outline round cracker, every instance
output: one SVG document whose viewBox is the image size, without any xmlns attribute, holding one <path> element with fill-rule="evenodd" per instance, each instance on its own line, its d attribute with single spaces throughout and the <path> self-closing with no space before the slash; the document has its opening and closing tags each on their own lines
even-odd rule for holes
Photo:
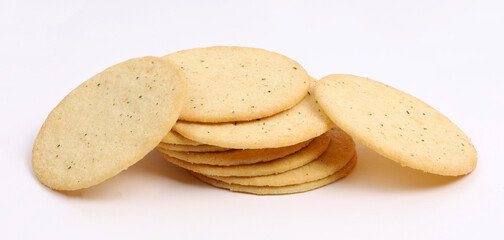
<svg viewBox="0 0 504 240">
<path fill-rule="evenodd" d="M 188 91 L 184 107 L 180 116 L 181 120 L 200 122 L 218 122 L 245 121 L 269 116 L 293 107 L 306 95 L 309 87 L 309 77 L 305 70 L 296 62 L 280 54 L 260 49 L 240 47 L 227 47 L 219 46 L 217 47 L 199 48 L 181 51 L 164 56 L 165 59 L 171 60 L 179 65 L 186 75 L 188 84 Z"/>
<path fill-rule="evenodd" d="M 142 158 L 157 145 L 170 130 L 181 111 L 186 90 L 185 77 L 176 65 L 160 58 L 152 57 L 144 57 L 129 60 L 111 67 L 87 80 L 67 95 L 51 112 L 42 126 L 34 143 L 32 157 L 32 164 L 35 175 L 45 185 L 56 190 L 74 190 L 93 186 L 117 174 Z"/>
<path fill-rule="evenodd" d="M 328 131 L 334 124 L 323 112 L 310 92 L 301 102 L 292 108 L 288 110 L 267 118 L 244 122 L 224 123 L 217 124 L 199 123 L 179 121 L 175 124 L 173 129 L 185 137 L 195 141 L 211 145 L 229 148 L 242 149 L 277 148 L 293 145 L 316 137 Z M 310 91 L 314 88 L 316 81 L 312 81 L 312 86 Z"/>
<path fill-rule="evenodd" d="M 329 176 L 343 168 L 354 156 L 356 159 L 355 145 L 351 137 L 339 129 L 334 129 L 329 132 L 331 141 L 326 151 L 316 159 L 309 163 L 301 167 L 288 171 L 274 175 L 251 177 L 229 177 L 207 176 L 217 180 L 231 184 L 258 186 L 282 186 L 300 184 L 315 181 Z"/>
<path fill-rule="evenodd" d="M 237 192 L 249 193 L 259 195 L 271 195 L 290 194 L 295 193 L 304 192 L 316 189 L 329 184 L 338 180 L 348 175 L 355 166 L 356 162 L 358 161 L 354 158 L 339 171 L 325 178 L 310 182 L 295 185 L 281 186 L 277 187 L 271 186 L 248 186 L 233 184 L 226 183 L 221 181 L 210 178 L 200 174 L 191 172 L 195 176 L 202 181 L 219 188 L 227 189 L 232 191 Z"/>
<path fill-rule="evenodd" d="M 163 143 L 169 144 L 184 145 L 188 145 L 193 146 L 204 145 L 201 143 L 199 143 L 191 140 L 184 137 L 178 133 L 174 131 L 170 131 L 166 136 L 165 135 L 161 141 Z"/>
<path fill-rule="evenodd" d="M 216 146 L 208 145 L 199 145 L 195 146 L 189 145 L 179 145 L 162 143 L 162 142 L 155 148 L 158 150 L 163 152 L 167 154 L 171 152 L 181 152 L 182 154 L 186 152 L 192 153 L 207 152 L 219 152 L 231 150 L 228 148 L 224 148 Z"/>
<path fill-rule="evenodd" d="M 363 144 L 384 156 L 405 166 L 431 173 L 442 175 L 455 176 L 469 173 L 475 168 L 477 161 L 477 153 L 469 138 L 453 123 L 449 119 L 433 108 L 417 98 L 386 85 L 366 78 L 349 75 L 330 75 L 320 80 L 315 91 L 315 97 L 328 116 L 340 127 Z"/>
<path fill-rule="evenodd" d="M 171 157 L 161 152 L 160 153 L 165 159 L 174 164 L 192 171 L 206 175 L 219 176 L 258 176 L 275 174 L 291 170 L 307 164 L 321 155 L 327 148 L 331 138 L 326 134 L 321 136 L 314 139 L 308 146 L 293 154 L 271 161 L 247 165 L 225 166 L 217 166 L 202 164 L 195 164 Z"/>
<path fill-rule="evenodd" d="M 158 150 L 172 157 L 183 160 L 187 162 L 198 164 L 203 164 L 225 166 L 238 165 L 251 164 L 269 161 L 289 155 L 307 146 L 312 141 L 310 140 L 295 145 L 279 148 L 255 149 L 236 150 L 231 150 L 223 152 L 206 152 L 202 153 L 188 152 L 173 151 L 161 148 L 158 145 Z"/>
</svg>

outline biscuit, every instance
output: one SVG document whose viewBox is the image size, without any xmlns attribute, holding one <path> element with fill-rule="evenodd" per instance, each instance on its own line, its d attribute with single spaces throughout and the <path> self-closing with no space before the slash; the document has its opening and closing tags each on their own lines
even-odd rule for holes
<svg viewBox="0 0 504 240">
<path fill-rule="evenodd" d="M 317 103 L 310 91 L 301 102 L 292 108 L 288 110 L 267 118 L 244 122 L 225 123 L 213 124 L 178 121 L 174 126 L 174 130 L 185 137 L 197 142 L 222 147 L 240 149 L 277 148 L 296 144 L 316 137 L 326 132 L 335 125 L 325 114 Z M 312 90 L 316 83 L 312 81 Z"/>
<path fill-rule="evenodd" d="M 164 136 L 161 142 L 164 143 L 168 144 L 187 145 L 195 146 L 202 145 L 202 143 L 199 143 L 191 140 L 184 137 L 178 133 L 174 131 L 170 131 L 166 136 Z"/>
<path fill-rule="evenodd" d="M 282 55 L 261 49 L 241 47 L 230 47 L 218 46 L 185 50 L 170 54 L 163 57 L 177 63 L 186 74 L 188 86 L 187 97 L 180 118 L 181 120 L 199 122 L 223 122 L 246 121 L 254 119 L 267 117 L 290 108 L 297 104 L 307 93 L 309 86 L 309 77 L 305 70 L 296 62 Z"/>
<path fill-rule="evenodd" d="M 112 177 L 141 159 L 154 148 L 169 131 L 177 119 L 181 111 L 186 90 L 185 76 L 175 64 L 153 56 L 133 59 L 117 64 L 90 78 L 68 94 L 50 113 L 42 126 L 34 143 L 32 155 L 32 165 L 35 175 L 42 183 L 50 188 L 60 190 L 73 190 L 90 187 Z"/>
<path fill-rule="evenodd" d="M 328 116 L 340 127 L 363 144 L 384 156 L 405 166 L 431 173 L 450 176 L 456 176 L 470 173 L 475 167 L 477 163 L 477 153 L 469 138 L 453 123 L 449 119 L 433 108 L 420 100 L 410 95 L 382 83 L 365 78 L 351 75 L 330 75 L 319 81 L 314 93 L 315 97 Z"/>
<path fill-rule="evenodd" d="M 281 173 L 273 175 L 250 177 L 229 177 L 207 176 L 214 179 L 231 184 L 261 186 L 282 186 L 300 184 L 315 181 L 329 176 L 343 168 L 352 158 L 356 158 L 355 145 L 351 137 L 339 129 L 334 129 L 329 132 L 331 141 L 326 151 L 316 159 L 309 163 L 301 167 Z"/>
<path fill-rule="evenodd" d="M 259 195 L 271 195 L 290 194 L 295 193 L 304 192 L 316 189 L 329 184 L 338 180 L 348 175 L 355 165 L 357 161 L 355 157 L 348 164 L 339 171 L 325 178 L 320 179 L 315 181 L 294 185 L 282 186 L 277 187 L 271 186 L 247 186 L 234 184 L 230 184 L 217 180 L 213 179 L 197 173 L 190 172 L 195 176 L 202 181 L 219 188 L 227 189 L 232 191 L 237 192 L 249 193 Z"/>
<path fill-rule="evenodd" d="M 171 157 L 161 152 L 160 153 L 166 160 L 174 164 L 192 171 L 206 175 L 219 176 L 256 176 L 276 174 L 300 167 L 307 164 L 321 155 L 327 148 L 331 138 L 326 134 L 325 134 L 313 140 L 308 146 L 293 154 L 271 161 L 246 165 L 224 166 L 218 166 L 202 164 L 194 164 Z"/>
<path fill-rule="evenodd" d="M 228 148 L 222 148 L 217 146 L 207 145 L 199 145 L 195 146 L 189 145 L 185 145 L 167 144 L 162 142 L 155 148 L 159 151 L 162 151 L 168 154 L 170 152 L 181 152 L 182 155 L 186 152 L 194 152 L 192 153 L 201 152 L 219 152 L 231 150 Z"/>
<path fill-rule="evenodd" d="M 236 149 L 223 152 L 206 152 L 202 153 L 173 151 L 159 147 L 156 149 L 172 157 L 183 160 L 191 163 L 226 166 L 235 165 L 252 164 L 260 162 L 264 162 L 280 158 L 291 154 L 307 146 L 312 141 L 310 140 L 295 145 L 279 148 L 255 149 L 236 150 Z"/>
</svg>

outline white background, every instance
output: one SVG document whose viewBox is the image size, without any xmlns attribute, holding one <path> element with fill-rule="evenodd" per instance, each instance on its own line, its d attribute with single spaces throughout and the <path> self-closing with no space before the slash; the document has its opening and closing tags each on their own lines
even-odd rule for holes
<svg viewBox="0 0 504 240">
<path fill-rule="evenodd" d="M 0 5 L 0 229 L 1 239 L 145 239 L 149 238 L 170 239 L 317 239 L 504 239 L 504 130 L 504 82 L 504 5 L 501 1 L 181 1 L 21 1 L 1 0 Z M 282 53 L 301 63 L 312 76 L 318 78 L 335 73 L 349 73 L 373 78 L 417 96 L 447 115 L 470 136 L 479 153 L 479 162 L 476 170 L 468 176 L 456 178 L 436 176 L 405 168 L 359 145 L 359 162 L 353 173 L 343 180 L 317 190 L 300 194 L 264 197 L 228 192 L 199 182 L 186 172 L 164 161 L 155 151 L 126 171 L 92 188 L 67 194 L 52 191 L 38 183 L 31 170 L 31 150 L 34 139 L 47 114 L 70 91 L 80 83 L 109 66 L 130 58 L 149 55 L 160 56 L 183 49 L 215 45 L 232 45 L 258 47 Z"/>
</svg>

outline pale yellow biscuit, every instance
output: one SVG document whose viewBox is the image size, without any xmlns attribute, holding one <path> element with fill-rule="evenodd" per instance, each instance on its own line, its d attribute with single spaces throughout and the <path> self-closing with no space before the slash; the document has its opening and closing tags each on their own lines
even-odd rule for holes
<svg viewBox="0 0 504 240">
<path fill-rule="evenodd" d="M 477 163 L 477 153 L 469 138 L 453 123 L 449 119 L 433 108 L 416 98 L 382 83 L 365 78 L 351 75 L 330 75 L 320 80 L 315 91 L 315 96 L 321 106 L 331 119 L 345 131 L 362 143 L 380 154 L 405 166 L 435 174 L 455 176 L 470 173 L 475 167 Z"/>
<path fill-rule="evenodd" d="M 307 182 L 310 182 L 324 178 L 338 171 L 348 163 L 353 157 L 356 158 L 355 145 L 351 137 L 339 129 L 334 129 L 330 131 L 331 141 L 326 151 L 316 159 L 309 163 L 301 167 L 281 173 L 273 175 L 250 177 L 229 177 L 207 176 L 226 183 L 243 185 L 262 186 L 282 186 L 299 184 Z"/>
<path fill-rule="evenodd" d="M 310 92 L 301 102 L 292 108 L 288 110 L 267 118 L 244 122 L 210 124 L 178 121 L 173 129 L 185 137 L 195 141 L 211 145 L 229 148 L 243 149 L 276 148 L 293 145 L 321 135 L 330 129 L 334 124 L 323 112 Z M 315 84 L 312 80 L 312 89 Z"/>
<path fill-rule="evenodd" d="M 269 161 L 283 157 L 293 153 L 307 146 L 312 141 L 310 140 L 295 145 L 279 148 L 255 149 L 235 150 L 231 150 L 223 152 L 206 152 L 202 153 L 196 152 L 188 152 L 172 151 L 167 148 L 160 148 L 158 145 L 158 150 L 172 157 L 183 160 L 191 163 L 226 166 L 235 165 L 251 164 Z"/>
<path fill-rule="evenodd" d="M 186 169 L 206 175 L 221 176 L 258 176 L 276 174 L 300 167 L 307 164 L 321 155 L 328 147 L 330 140 L 329 136 L 326 134 L 313 140 L 308 146 L 293 154 L 271 161 L 247 165 L 225 166 L 217 166 L 202 164 L 194 164 L 171 157 L 161 152 L 160 153 L 164 158 L 170 162 Z"/>
<path fill-rule="evenodd" d="M 181 120 L 200 122 L 218 122 L 245 121 L 269 116 L 293 107 L 306 95 L 309 87 L 309 77 L 305 70 L 296 62 L 282 55 L 261 49 L 240 47 L 227 47 L 219 46 L 186 50 L 170 54 L 163 57 L 177 63 L 187 76 L 188 92 L 184 107 L 180 116 Z"/>
<path fill-rule="evenodd" d="M 316 189 L 329 184 L 338 180 L 348 175 L 355 165 L 357 160 L 354 157 L 348 164 L 339 171 L 325 178 L 320 179 L 315 181 L 294 185 L 282 186 L 277 187 L 271 186 L 247 186 L 234 184 L 230 184 L 217 180 L 213 179 L 197 173 L 191 172 L 191 173 L 202 181 L 219 188 L 228 189 L 232 191 L 237 192 L 249 193 L 259 195 L 271 195 L 290 194 L 295 193 L 304 192 Z"/>
<path fill-rule="evenodd" d="M 161 142 L 164 143 L 168 144 L 187 145 L 195 146 L 202 145 L 202 143 L 199 143 L 191 140 L 184 137 L 178 133 L 174 131 L 170 131 L 162 140 Z"/>
<path fill-rule="evenodd" d="M 207 152 L 219 152 L 231 150 L 228 148 L 224 148 L 216 146 L 208 145 L 196 145 L 198 146 L 186 145 L 167 144 L 162 142 L 155 148 L 158 150 L 162 151 L 167 154 L 171 152 L 181 152 L 182 155 L 186 152 L 192 153 Z"/>
<path fill-rule="evenodd" d="M 182 108 L 186 90 L 185 77 L 176 65 L 160 58 L 152 57 L 143 57 L 129 60 L 111 67 L 96 75 L 83 83 L 67 95 L 51 112 L 42 126 L 34 143 L 32 157 L 32 164 L 35 175 L 45 185 L 56 190 L 74 190 L 93 186 L 117 174 L 142 158 L 155 147 L 169 131 L 177 119 Z"/>
</svg>

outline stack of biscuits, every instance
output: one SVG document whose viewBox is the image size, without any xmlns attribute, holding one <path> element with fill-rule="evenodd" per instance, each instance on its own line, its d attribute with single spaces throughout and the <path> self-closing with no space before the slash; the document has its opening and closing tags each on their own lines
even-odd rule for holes
<svg viewBox="0 0 504 240">
<path fill-rule="evenodd" d="M 297 62 L 279 54 L 259 49 L 232 47 L 215 47 L 186 50 L 168 55 L 163 58 L 176 63 L 184 71 L 188 84 L 188 90 L 184 107 L 178 121 L 170 132 L 156 148 L 166 160 L 188 170 L 199 179 L 217 187 L 254 194 L 283 194 L 307 191 L 330 183 L 348 174 L 355 164 L 356 160 L 355 146 L 351 137 L 333 124 L 320 108 L 312 95 L 316 83 Z"/>
<path fill-rule="evenodd" d="M 333 182 L 349 173 L 356 164 L 357 155 L 352 137 L 378 153 L 402 165 L 434 174 L 452 176 L 468 174 L 477 166 L 477 153 L 469 138 L 445 116 L 419 99 L 382 83 L 354 75 L 336 74 L 327 76 L 317 81 L 309 76 L 300 64 L 280 54 L 260 49 L 240 47 L 212 47 L 185 50 L 162 57 L 144 57 L 131 59 L 108 68 L 84 82 L 67 95 L 51 112 L 42 126 L 33 145 L 32 164 L 34 173 L 41 183 L 55 190 L 76 190 L 93 186 L 111 178 L 140 160 L 153 149 L 157 149 L 166 160 L 188 170 L 199 179 L 216 187 L 254 194 L 287 194 L 311 190 Z"/>
</svg>

